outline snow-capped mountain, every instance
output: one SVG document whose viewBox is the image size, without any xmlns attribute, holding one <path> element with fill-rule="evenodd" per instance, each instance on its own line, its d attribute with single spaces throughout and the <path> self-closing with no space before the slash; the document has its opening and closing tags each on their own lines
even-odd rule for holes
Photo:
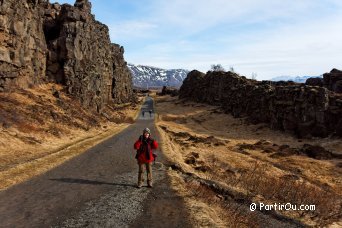
<svg viewBox="0 0 342 228">
<path fill-rule="evenodd" d="M 134 86 L 145 88 L 151 87 L 155 87 L 170 86 L 179 88 L 182 84 L 184 80 L 189 72 L 188 70 L 180 69 L 174 69 L 168 70 L 155 67 L 139 65 L 127 64 L 132 73 L 133 77 L 133 82 Z"/>
<path fill-rule="evenodd" d="M 318 77 L 321 78 L 324 76 L 280 76 L 270 79 L 272 81 L 291 81 L 299 83 L 305 83 L 308 78 L 314 78 Z"/>
</svg>

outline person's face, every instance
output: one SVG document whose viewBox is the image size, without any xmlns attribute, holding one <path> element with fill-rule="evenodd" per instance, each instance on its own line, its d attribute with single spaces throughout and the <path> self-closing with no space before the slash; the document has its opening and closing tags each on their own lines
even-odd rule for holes
<svg viewBox="0 0 342 228">
<path fill-rule="evenodd" d="M 144 135 L 145 138 L 147 138 L 151 135 L 147 132 L 145 132 Z"/>
</svg>

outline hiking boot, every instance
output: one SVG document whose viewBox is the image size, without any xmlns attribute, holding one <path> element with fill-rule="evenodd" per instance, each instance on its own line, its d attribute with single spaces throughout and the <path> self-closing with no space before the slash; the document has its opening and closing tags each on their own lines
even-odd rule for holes
<svg viewBox="0 0 342 228">
<path fill-rule="evenodd" d="M 142 182 L 139 182 L 137 186 L 139 188 L 141 188 L 143 184 Z"/>
<path fill-rule="evenodd" d="M 153 186 L 151 181 L 148 181 L 148 187 L 150 188 L 154 187 Z"/>
</svg>

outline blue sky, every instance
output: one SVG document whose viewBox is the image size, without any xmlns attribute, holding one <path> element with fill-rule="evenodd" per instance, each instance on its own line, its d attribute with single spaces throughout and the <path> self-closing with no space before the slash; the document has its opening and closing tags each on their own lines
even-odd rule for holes
<svg viewBox="0 0 342 228">
<path fill-rule="evenodd" d="M 173 68 L 196 69 L 206 72 L 212 64 L 220 64 L 227 69 L 234 67 L 235 71 L 248 77 L 256 73 L 259 80 L 285 75 L 320 75 L 334 68 L 342 69 L 342 0 L 299 0 L 295 1 L 277 0 L 183 0 L 164 1 L 160 0 L 92 0 L 92 12 L 99 21 L 109 26 L 111 41 L 125 47 L 125 58 L 128 63 L 154 66 L 169 69 Z M 60 0 L 56 2 L 73 4 L 75 0 Z"/>
</svg>

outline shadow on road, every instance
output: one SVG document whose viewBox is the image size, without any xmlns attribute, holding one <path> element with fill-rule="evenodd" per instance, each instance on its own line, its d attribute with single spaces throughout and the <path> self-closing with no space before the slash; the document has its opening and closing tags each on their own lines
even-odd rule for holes
<svg viewBox="0 0 342 228">
<path fill-rule="evenodd" d="M 69 178 L 62 178 L 58 179 L 48 179 L 52 181 L 57 181 L 66 183 L 79 184 L 96 185 L 108 185 L 117 186 L 132 187 L 136 188 L 136 185 L 131 184 L 119 183 L 111 183 L 98 181 L 92 180 L 79 179 Z"/>
</svg>

